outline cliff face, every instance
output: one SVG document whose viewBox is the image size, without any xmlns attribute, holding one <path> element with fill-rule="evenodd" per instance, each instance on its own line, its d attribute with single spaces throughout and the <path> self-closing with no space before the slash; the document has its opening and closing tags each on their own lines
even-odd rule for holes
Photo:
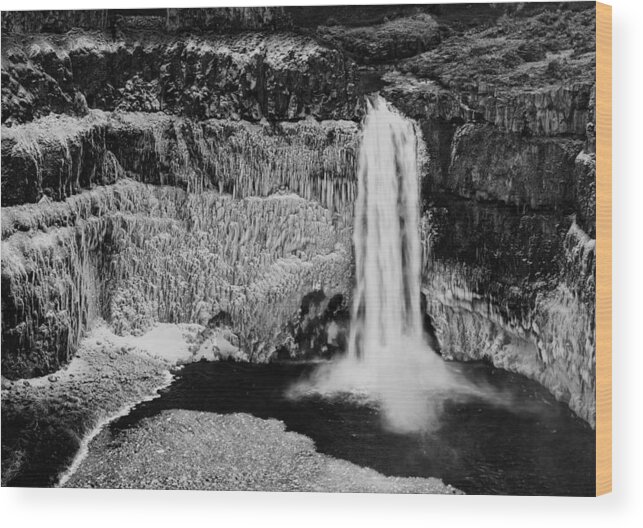
<svg viewBox="0 0 643 528">
<path fill-rule="evenodd" d="M 366 25 L 347 18 L 345 22 L 335 19 L 315 31 L 356 58 L 366 86 L 378 90 L 401 111 L 418 122 L 429 159 L 422 178 L 425 259 L 424 284 L 427 307 L 442 355 L 458 359 L 483 359 L 538 380 L 592 425 L 595 419 L 594 266 L 595 201 L 594 106 L 595 93 L 594 6 L 588 3 L 567 4 L 483 5 L 458 8 L 450 6 L 398 14 Z M 391 38 L 400 27 L 408 28 L 401 39 Z M 398 49 L 390 43 L 396 40 L 405 44 Z"/>
<path fill-rule="evenodd" d="M 36 17 L 8 17 L 9 35 L 3 34 L 2 237 L 3 376 L 10 378 L 40 375 L 56 370 L 71 357 L 81 336 L 97 317 L 105 318 L 119 334 L 139 333 L 156 321 L 230 325 L 247 355 L 257 361 L 267 360 L 277 348 L 299 353 L 291 338 L 303 300 L 312 290 L 350 300 L 350 225 L 355 189 L 355 155 L 358 143 L 356 122 L 363 104 L 355 91 L 355 65 L 337 50 L 318 45 L 308 37 L 282 33 L 206 34 L 179 38 L 150 29 L 133 30 L 120 19 L 116 33 L 94 29 L 107 22 L 92 12 L 71 17 L 45 13 Z M 231 9 L 205 18 L 203 29 L 261 29 L 273 13 Z M 177 32 L 200 13 L 169 13 L 166 22 Z M 51 34 L 51 20 L 92 29 Z"/>
<path fill-rule="evenodd" d="M 99 10 L 70 10 L 10 11 L 4 12 L 2 19 L 2 33 L 24 34 L 45 33 L 63 33 L 80 28 L 87 30 L 116 30 L 122 27 L 152 28 L 168 32 L 213 31 L 220 33 L 234 33 L 244 31 L 286 30 L 293 27 L 292 17 L 289 9 L 281 7 L 225 7 L 221 8 L 149 9 Z"/>
<path fill-rule="evenodd" d="M 426 214 L 425 225 L 432 227 L 424 235 L 426 254 L 423 287 L 428 303 L 427 312 L 432 319 L 441 353 L 448 358 L 489 360 L 496 366 L 523 374 L 540 382 L 590 424 L 594 424 L 595 358 L 595 242 L 570 218 L 560 217 L 550 212 L 518 212 L 512 208 L 447 197 L 432 206 Z"/>
<path fill-rule="evenodd" d="M 350 297 L 350 236 L 348 229 L 354 192 L 354 157 L 357 127 L 353 122 L 304 122 L 267 125 L 211 120 L 199 122 L 167 115 L 113 114 L 92 110 L 87 117 L 52 116 L 3 130 L 3 183 L 10 192 L 3 192 L 3 232 L 3 376 L 35 376 L 55 369 L 68 359 L 86 326 L 98 315 L 109 319 L 119 331 L 137 331 L 154 321 L 206 323 L 220 312 L 228 313 L 245 349 L 255 359 L 266 359 L 286 338 L 284 328 L 296 315 L 304 294 L 317 289 Z"/>
<path fill-rule="evenodd" d="M 388 6 L 325 8 L 250 8 L 131 11 L 44 12 L 3 16 L 2 77 L 2 230 L 3 376 L 32 376 L 57 369 L 73 352 L 80 335 L 97 316 L 107 319 L 120 333 L 139 332 L 153 321 L 188 322 L 229 321 L 251 358 L 263 361 L 274 353 L 300 354 L 326 344 L 346 323 L 343 310 L 350 299 L 350 230 L 363 91 L 377 89 L 403 113 L 417 121 L 429 158 L 422 175 L 425 256 L 423 280 L 427 308 L 441 352 L 448 358 L 487 360 L 540 381 L 588 422 L 594 423 L 594 258 L 595 204 L 593 3 L 443 6 Z"/>
<path fill-rule="evenodd" d="M 43 199 L 61 200 L 97 185 L 110 184 L 125 176 L 141 182 L 177 186 L 187 190 L 211 188 L 240 197 L 257 195 L 265 196 L 280 189 L 287 189 L 309 199 L 316 199 L 334 211 L 344 210 L 352 203 L 355 154 L 357 147 L 357 125 L 349 121 L 308 121 L 255 124 L 249 122 L 210 119 L 199 121 L 163 113 L 111 112 L 92 110 L 83 118 L 51 115 L 23 125 L 3 128 L 2 149 L 3 176 L 2 183 L 2 204 L 7 206 L 36 202 Z"/>
<path fill-rule="evenodd" d="M 310 38 L 288 34 L 256 34 L 171 37 L 145 30 L 129 31 L 113 39 L 101 32 L 3 39 L 2 76 L 3 80 L 2 123 L 21 123 L 49 113 L 83 114 L 87 107 L 105 110 L 162 112 L 185 115 L 196 119 L 227 118 L 250 120 L 293 120 L 310 116 L 320 119 L 353 119 L 360 104 L 356 91 L 354 66 L 339 51 L 319 46 Z"/>
<path fill-rule="evenodd" d="M 494 201 L 517 206 L 527 206 L 534 210 L 544 207 L 561 207 L 573 200 L 573 182 L 575 158 L 583 143 L 579 140 L 564 138 L 538 137 L 524 137 L 507 133 L 490 124 L 468 123 L 458 128 L 452 139 L 450 164 L 443 180 L 434 182 L 445 190 L 464 197 L 473 197 L 486 201 Z"/>
<path fill-rule="evenodd" d="M 533 11 L 500 14 L 495 19 L 448 34 L 431 49 L 393 65 L 379 67 L 383 93 L 403 111 L 419 122 L 430 159 L 423 182 L 425 239 L 424 293 L 443 356 L 459 359 L 486 359 L 501 367 L 527 375 L 543 384 L 592 425 L 595 420 L 595 277 L 595 193 L 594 116 L 594 6 L 589 4 L 533 6 Z"/>
</svg>

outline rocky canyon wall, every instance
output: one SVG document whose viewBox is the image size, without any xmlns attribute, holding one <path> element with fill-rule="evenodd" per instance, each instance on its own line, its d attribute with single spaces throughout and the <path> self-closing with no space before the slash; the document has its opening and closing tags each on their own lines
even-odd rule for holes
<svg viewBox="0 0 643 528">
<path fill-rule="evenodd" d="M 424 258 L 424 291 L 437 345 L 445 358 L 481 359 L 537 380 L 591 424 L 595 422 L 595 241 L 595 165 L 594 140 L 595 58 L 595 4 L 573 3 L 418 7 L 404 12 L 379 13 L 380 18 L 361 24 L 348 16 L 332 18 L 314 29 L 323 41 L 332 43 L 357 61 L 365 90 L 377 90 L 420 126 L 429 159 L 422 176 Z"/>
<path fill-rule="evenodd" d="M 91 31 L 74 30 L 62 35 L 32 18 L 3 28 L 2 233 L 2 368 L 5 378 L 38 376 L 55 370 L 71 358 L 79 339 L 97 317 L 105 318 L 120 334 L 139 333 L 155 322 L 198 322 L 206 326 L 224 321 L 233 328 L 240 347 L 251 360 L 264 361 L 285 344 L 296 354 L 289 337 L 304 297 L 313 290 L 350 299 L 350 226 L 355 188 L 355 160 L 361 99 L 357 97 L 354 65 L 338 51 L 324 47 L 307 37 L 281 33 L 207 34 L 180 38 L 145 29 L 115 34 L 95 29 L 93 16 L 87 18 Z M 58 22 L 84 28 L 84 23 L 63 17 Z M 255 19 L 230 12 L 243 25 Z M 42 20 L 57 20 L 50 12 Z"/>
<path fill-rule="evenodd" d="M 591 425 L 595 423 L 595 191 L 594 106 L 595 91 L 594 12 L 593 4 L 550 4 L 529 12 L 501 13 L 494 20 L 445 35 L 433 48 L 397 63 L 379 67 L 384 95 L 420 124 L 430 159 L 423 182 L 425 258 L 424 293 L 443 356 L 459 359 L 485 359 L 497 366 L 535 378 Z"/>
<path fill-rule="evenodd" d="M 292 328 L 298 319 L 314 319 L 331 298 L 349 302 L 351 266 L 350 229 L 363 94 L 376 90 L 420 125 L 429 160 L 422 175 L 424 262 L 423 287 L 440 351 L 446 358 L 483 359 L 538 380 L 592 425 L 595 419 L 594 267 L 595 205 L 594 102 L 594 3 L 447 6 L 346 6 L 339 8 L 252 8 L 17 14 L 3 17 L 2 76 L 2 230 L 3 376 L 32 376 L 54 370 L 72 354 L 79 336 L 95 317 L 105 317 L 121 333 L 141 331 L 151 321 L 191 321 L 230 320 L 247 354 L 255 359 L 265 359 L 285 345 L 293 355 Z M 313 310 L 301 310 L 303 299 L 323 290 L 325 300 Z"/>
<path fill-rule="evenodd" d="M 39 34 L 25 37 L 9 35 L 4 38 L 2 66 L 3 89 L 2 104 L 2 122 L 8 124 L 24 122 L 51 113 L 83 114 L 87 107 L 105 110 L 163 112 L 188 116 L 195 119 L 226 118 L 260 121 L 296 120 L 309 116 L 319 119 L 353 119 L 361 103 L 356 91 L 354 64 L 336 50 L 320 46 L 313 39 L 293 34 L 272 33 L 268 34 L 247 33 L 228 35 L 197 35 L 175 36 L 142 29 L 126 29 L 113 38 L 108 33 L 97 31 L 59 35 Z"/>
</svg>

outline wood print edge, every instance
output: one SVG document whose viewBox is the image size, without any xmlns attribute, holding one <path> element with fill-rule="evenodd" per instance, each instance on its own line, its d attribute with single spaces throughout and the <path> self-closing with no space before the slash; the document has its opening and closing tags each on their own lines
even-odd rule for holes
<svg viewBox="0 0 643 528">
<path fill-rule="evenodd" d="M 612 6 L 596 2 L 596 184 L 596 330 L 596 496 L 608 493 L 612 490 L 612 292 L 612 188 L 611 184 L 612 174 L 612 28 Z"/>
</svg>

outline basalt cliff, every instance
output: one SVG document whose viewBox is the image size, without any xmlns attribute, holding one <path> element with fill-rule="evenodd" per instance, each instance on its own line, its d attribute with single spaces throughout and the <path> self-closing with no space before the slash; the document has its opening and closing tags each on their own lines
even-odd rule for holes
<svg viewBox="0 0 643 528">
<path fill-rule="evenodd" d="M 388 6 L 329 8 L 260 8 L 2 13 L 2 377 L 9 380 L 51 374 L 69 361 L 84 333 L 100 318 L 122 335 L 141 333 L 156 322 L 229 326 L 250 361 L 263 361 L 343 348 L 352 285 L 352 221 L 356 187 L 356 165 L 365 95 L 377 91 L 421 129 L 423 158 L 421 174 L 424 308 L 434 347 L 447 359 L 484 360 L 535 379 L 592 425 L 595 421 L 595 296 L 594 3 L 516 5 Z"/>
</svg>

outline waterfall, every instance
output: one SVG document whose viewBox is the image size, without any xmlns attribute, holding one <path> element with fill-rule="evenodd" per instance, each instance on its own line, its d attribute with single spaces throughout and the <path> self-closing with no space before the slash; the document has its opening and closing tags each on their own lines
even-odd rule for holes
<svg viewBox="0 0 643 528">
<path fill-rule="evenodd" d="M 390 108 L 384 99 L 379 97 L 370 101 L 364 123 L 358 170 L 358 193 L 354 220 L 355 278 L 349 347 L 346 355 L 340 359 L 320 366 L 309 379 L 296 383 L 287 393 L 294 398 L 314 393 L 332 397 L 349 394 L 379 406 L 385 427 L 399 433 L 425 432 L 438 427 L 443 402 L 479 397 L 505 405 L 509 398 L 482 384 L 473 385 L 463 377 L 457 365 L 447 363 L 431 350 L 424 338 L 420 297 L 421 264 L 422 258 L 419 221 L 418 142 L 413 123 Z"/>
<path fill-rule="evenodd" d="M 419 235 L 419 207 L 417 165 L 417 140 L 412 123 L 390 109 L 382 98 L 378 97 L 371 103 L 364 125 L 358 172 L 358 189 L 353 236 L 356 266 L 356 283 L 353 300 L 352 321 L 348 356 L 365 364 L 381 364 L 390 354 L 405 353 L 395 350 L 402 342 L 410 340 L 420 344 L 422 337 L 420 298 L 421 249 Z"/>
<path fill-rule="evenodd" d="M 364 122 L 358 169 L 358 188 L 353 235 L 356 269 L 348 353 L 341 359 L 318 368 L 310 379 L 294 386 L 289 393 L 294 397 L 311 392 L 329 395 L 350 393 L 378 403 L 387 426 L 402 433 L 434 426 L 436 406 L 432 404 L 430 393 L 445 387 L 450 378 L 443 361 L 424 343 L 420 302 L 421 247 L 419 232 L 419 201 L 417 161 L 417 139 L 413 123 L 390 108 L 384 99 L 377 97 L 368 101 L 368 112 Z"/>
</svg>

